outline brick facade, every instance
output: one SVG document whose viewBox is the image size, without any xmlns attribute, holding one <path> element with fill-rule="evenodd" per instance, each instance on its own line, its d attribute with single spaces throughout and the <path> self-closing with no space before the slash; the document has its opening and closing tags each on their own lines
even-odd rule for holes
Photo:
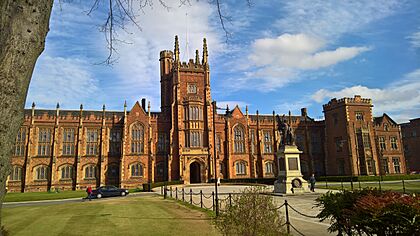
<svg viewBox="0 0 420 236">
<path fill-rule="evenodd" d="M 379 174 L 377 136 L 397 137 L 399 151 L 381 152 L 382 157 L 387 157 L 391 163 L 394 157 L 400 158 L 400 171 L 405 173 L 405 165 L 398 125 L 387 116 L 373 123 L 371 100 L 358 97 L 332 100 L 324 106 L 325 121 L 317 121 L 309 117 L 304 107 L 299 115 L 279 116 L 248 113 L 248 107 L 244 112 L 238 107 L 218 113 L 213 110 L 210 89 L 210 68 L 208 62 L 207 44 L 204 38 L 201 60 L 197 50 L 195 60 L 191 59 L 187 62 L 180 62 L 178 41 L 176 37 L 174 51 L 161 51 L 160 56 L 161 86 L 161 112 L 151 112 L 151 107 L 144 99 L 128 110 L 125 103 L 123 111 L 107 111 L 104 105 L 102 111 L 85 111 L 81 105 L 80 110 L 60 110 L 59 106 L 54 110 L 37 110 L 34 103 L 32 109 L 25 110 L 25 119 L 16 141 L 12 162 L 13 170 L 7 182 L 8 191 L 44 191 L 50 189 L 85 189 L 88 185 L 97 186 L 109 184 L 127 188 L 134 188 L 144 183 L 157 182 L 165 180 L 183 180 L 187 183 L 206 182 L 212 179 L 216 170 L 220 177 L 225 179 L 244 178 L 274 178 L 277 174 L 276 154 L 280 143 L 281 135 L 277 127 L 278 120 L 290 121 L 294 131 L 298 148 L 302 151 L 301 159 L 302 173 L 307 176 L 314 172 L 319 175 L 351 175 Z M 381 129 L 386 122 L 391 129 L 385 133 Z M 362 121 L 355 118 L 358 112 L 364 113 Z M 214 140 L 213 129 L 214 125 L 216 135 Z M 216 158 L 216 169 L 214 169 L 214 158 Z M 367 139 L 363 147 L 363 138 Z M 390 163 L 390 170 L 395 169 Z"/>
<path fill-rule="evenodd" d="M 420 118 L 410 120 L 408 123 L 401 124 L 402 136 L 404 147 L 404 154 L 407 160 L 407 169 L 411 172 L 415 172 L 420 173 Z"/>
</svg>

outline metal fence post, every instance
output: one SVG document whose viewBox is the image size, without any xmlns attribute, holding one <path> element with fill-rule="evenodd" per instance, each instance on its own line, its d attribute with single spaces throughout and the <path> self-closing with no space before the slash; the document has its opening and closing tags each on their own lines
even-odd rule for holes
<svg viewBox="0 0 420 236">
<path fill-rule="evenodd" d="M 358 177 L 359 190 L 361 190 L 361 186 L 360 179 Z"/>
<path fill-rule="evenodd" d="M 170 186 L 170 196 L 172 199 L 172 186 Z"/>
<path fill-rule="evenodd" d="M 325 181 L 326 189 L 328 189 L 328 183 L 327 176 L 325 176 Z"/>
<path fill-rule="evenodd" d="M 353 188 L 353 177 L 351 177 L 351 191 L 355 190 Z"/>
<path fill-rule="evenodd" d="M 184 197 L 185 193 L 184 188 L 182 188 L 182 200 L 184 203 Z"/>
<path fill-rule="evenodd" d="M 215 211 L 215 198 L 214 191 L 212 191 L 212 197 L 213 205 L 212 203 L 213 211 Z"/>
<path fill-rule="evenodd" d="M 403 193 L 405 194 L 406 193 L 405 182 L 403 178 L 402 182 L 403 186 Z"/>
<path fill-rule="evenodd" d="M 342 192 L 344 190 L 343 181 L 341 177 L 341 186 Z"/>
<path fill-rule="evenodd" d="M 287 233 L 290 234 L 290 225 L 289 216 L 288 207 L 288 203 L 286 199 L 284 205 L 285 205 L 286 221 L 286 225 Z"/>
<path fill-rule="evenodd" d="M 232 204 L 232 197 L 230 192 L 229 194 L 229 205 L 231 208 Z"/>
<path fill-rule="evenodd" d="M 163 195 L 163 186 L 161 186 L 161 195 Z"/>
<path fill-rule="evenodd" d="M 200 190 L 200 207 L 203 208 L 203 197 L 202 190 Z"/>
<path fill-rule="evenodd" d="M 176 200 L 178 200 L 178 191 L 176 186 Z"/>
<path fill-rule="evenodd" d="M 379 191 L 381 191 L 381 180 L 379 179 L 378 183 L 379 181 Z"/>
<path fill-rule="evenodd" d="M 190 203 L 192 206 L 192 189 L 190 187 Z"/>
</svg>

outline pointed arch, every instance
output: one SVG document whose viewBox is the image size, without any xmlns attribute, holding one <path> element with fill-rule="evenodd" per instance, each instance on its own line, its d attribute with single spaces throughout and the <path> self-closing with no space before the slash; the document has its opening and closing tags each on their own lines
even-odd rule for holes
<svg viewBox="0 0 420 236">
<path fill-rule="evenodd" d="M 134 154 L 143 154 L 144 152 L 144 139 L 145 127 L 142 123 L 138 122 L 134 123 L 130 126 L 131 149 L 131 153 Z"/>
<path fill-rule="evenodd" d="M 234 153 L 245 153 L 245 130 L 242 124 L 237 124 L 233 127 L 234 145 Z"/>
</svg>

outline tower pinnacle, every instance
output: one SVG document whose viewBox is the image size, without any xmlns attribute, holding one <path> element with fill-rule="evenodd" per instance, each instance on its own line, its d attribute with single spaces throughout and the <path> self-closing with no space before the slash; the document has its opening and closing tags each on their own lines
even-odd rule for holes
<svg viewBox="0 0 420 236">
<path fill-rule="evenodd" d="M 208 63 L 208 56 L 207 45 L 206 38 L 204 38 L 203 41 L 203 53 L 202 64 L 205 65 Z"/>
<path fill-rule="evenodd" d="M 195 63 L 197 66 L 200 62 L 199 61 L 199 52 L 200 51 L 196 50 L 196 54 Z"/>
<path fill-rule="evenodd" d="M 175 53 L 174 51 L 175 57 L 175 63 L 177 63 L 178 64 L 180 59 L 179 46 L 178 36 L 176 34 L 175 39 L 175 50 L 174 48 Z"/>
</svg>

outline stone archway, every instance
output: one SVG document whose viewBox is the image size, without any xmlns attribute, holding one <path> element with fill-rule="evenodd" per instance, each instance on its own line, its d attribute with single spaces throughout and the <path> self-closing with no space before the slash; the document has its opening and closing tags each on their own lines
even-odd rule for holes
<svg viewBox="0 0 420 236">
<path fill-rule="evenodd" d="M 195 161 L 190 164 L 190 183 L 201 183 L 201 168 L 200 164 L 196 161 Z"/>
</svg>

